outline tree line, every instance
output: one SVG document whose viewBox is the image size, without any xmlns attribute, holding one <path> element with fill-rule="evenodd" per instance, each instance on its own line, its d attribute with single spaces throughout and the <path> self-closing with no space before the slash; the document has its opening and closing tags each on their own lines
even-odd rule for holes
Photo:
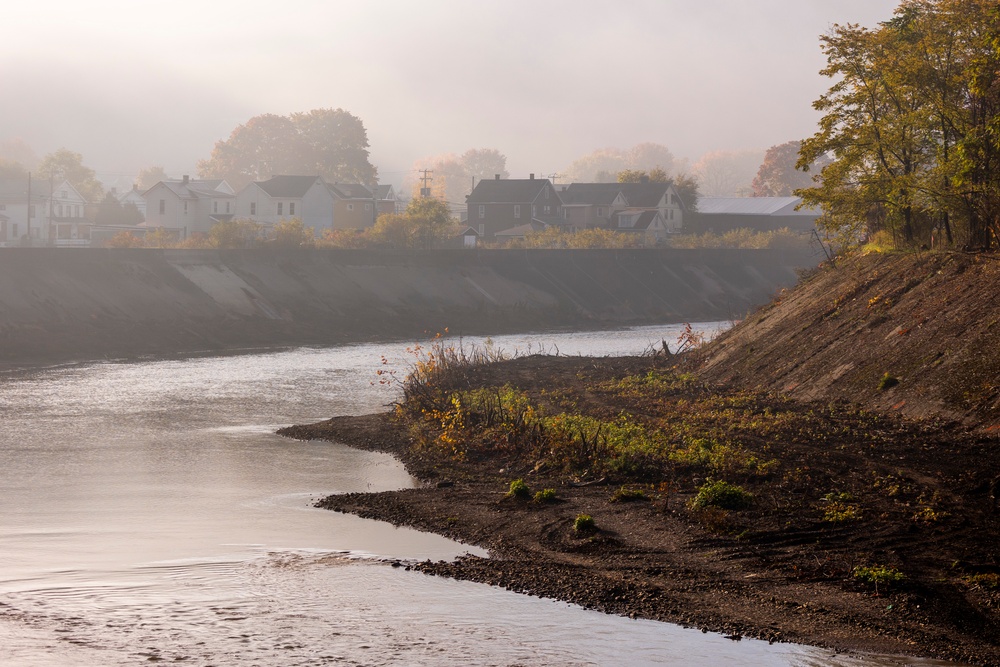
<svg viewBox="0 0 1000 667">
<path fill-rule="evenodd" d="M 812 105 L 823 114 L 817 133 L 802 142 L 798 163 L 800 167 L 828 159 L 814 185 L 797 190 L 807 204 L 823 207 L 822 225 L 850 243 L 880 233 L 901 247 L 940 243 L 975 249 L 997 249 L 1000 230 L 1000 5 L 993 0 L 903 0 L 890 19 L 872 30 L 853 24 L 834 26 L 821 40 L 828 66 L 820 73 L 834 80 L 831 88 Z"/>
</svg>

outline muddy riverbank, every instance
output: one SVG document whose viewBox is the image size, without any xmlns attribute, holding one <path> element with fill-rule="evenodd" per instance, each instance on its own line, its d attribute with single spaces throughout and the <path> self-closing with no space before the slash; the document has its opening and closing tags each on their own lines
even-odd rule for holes
<svg viewBox="0 0 1000 667">
<path fill-rule="evenodd" d="M 474 405 L 464 414 L 461 446 L 448 439 L 456 415 L 441 413 L 422 418 L 410 414 L 345 417 L 281 431 L 292 438 L 324 438 L 396 454 L 426 484 L 421 488 L 390 493 L 337 495 L 324 499 L 319 506 L 434 532 L 487 548 L 492 556 L 411 565 L 424 572 L 492 584 L 612 613 L 668 621 L 726 634 L 814 644 L 842 650 L 936 657 L 982 665 L 1000 665 L 1000 592 L 997 587 L 998 495 L 994 479 L 1000 463 L 996 439 L 944 421 L 914 421 L 865 411 L 845 403 L 807 403 L 765 393 L 707 386 L 672 368 L 673 362 L 649 357 L 609 359 L 530 357 L 467 369 L 446 391 L 487 389 L 506 396 L 515 387 L 546 420 L 542 432 L 521 429 L 522 443 L 512 443 L 500 422 L 488 426 Z M 623 416 L 664 447 L 664 456 L 614 450 L 612 427 Z M 589 415 L 605 425 L 604 449 L 597 455 L 579 450 L 602 439 L 582 430 L 559 441 L 558 414 Z M 747 493 L 746 504 L 698 504 L 697 497 L 713 480 L 724 480 Z M 522 500 L 508 495 L 510 482 L 521 478 L 531 491 Z M 593 518 L 594 531 L 573 527 L 582 513 Z M 531 495 L 551 488 L 551 503 Z"/>
</svg>

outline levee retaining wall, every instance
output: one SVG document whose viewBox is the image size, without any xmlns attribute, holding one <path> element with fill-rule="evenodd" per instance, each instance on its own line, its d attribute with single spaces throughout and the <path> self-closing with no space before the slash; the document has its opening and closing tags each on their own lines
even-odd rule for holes
<svg viewBox="0 0 1000 667">
<path fill-rule="evenodd" d="M 313 249 L 218 251 L 0 248 L 0 361 L 9 366 L 45 361 L 180 354 L 254 347 L 308 344 L 325 345 L 354 341 L 415 337 L 448 329 L 453 333 L 497 333 L 569 327 L 585 328 L 683 321 L 737 319 L 797 280 L 796 270 L 818 264 L 819 258 L 807 252 L 718 250 L 449 250 L 413 252 Z"/>
</svg>

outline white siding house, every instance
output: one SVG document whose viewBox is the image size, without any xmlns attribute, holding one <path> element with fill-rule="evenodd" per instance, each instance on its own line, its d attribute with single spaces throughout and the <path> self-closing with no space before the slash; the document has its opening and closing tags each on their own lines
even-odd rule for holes
<svg viewBox="0 0 1000 667">
<path fill-rule="evenodd" d="M 334 213 L 334 198 L 321 176 L 278 175 L 264 181 L 248 183 L 236 196 L 236 216 L 251 219 L 268 228 L 283 220 L 300 219 L 305 226 L 314 228 L 317 233 L 332 226 Z"/>
<path fill-rule="evenodd" d="M 236 210 L 236 197 L 231 187 L 223 180 L 195 180 L 186 176 L 179 180 L 160 181 L 142 195 L 146 203 L 146 227 L 161 227 L 179 230 L 183 238 L 196 233 L 206 234 L 215 223 L 234 218 Z"/>
<path fill-rule="evenodd" d="M 55 245 L 64 246 L 89 244 L 89 234 L 91 223 L 85 216 L 86 199 L 67 181 L 51 183 L 47 180 L 31 179 L 29 204 L 29 183 L 27 178 L 0 179 L 0 246 L 37 245 Z"/>
</svg>

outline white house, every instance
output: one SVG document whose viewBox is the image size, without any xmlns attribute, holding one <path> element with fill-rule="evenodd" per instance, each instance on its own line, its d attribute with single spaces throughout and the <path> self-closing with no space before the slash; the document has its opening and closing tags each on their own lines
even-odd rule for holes
<svg viewBox="0 0 1000 667">
<path fill-rule="evenodd" d="M 215 223 L 234 218 L 236 210 L 236 197 L 234 192 L 225 180 L 196 180 L 185 176 L 180 180 L 171 180 L 161 181 L 141 195 L 146 203 L 146 227 L 160 227 L 180 230 L 183 238 L 195 233 L 207 233 Z"/>
<path fill-rule="evenodd" d="M 236 216 L 251 219 L 269 228 L 282 220 L 297 218 L 307 227 L 312 227 L 317 231 L 332 227 L 334 216 L 334 196 L 320 176 L 278 175 L 264 181 L 248 183 L 236 196 Z"/>
<path fill-rule="evenodd" d="M 91 222 L 85 216 L 86 199 L 67 181 L 55 182 L 39 179 L 25 178 L 0 179 L 0 246 L 37 245 L 55 245 L 59 246 L 88 245 Z"/>
</svg>

